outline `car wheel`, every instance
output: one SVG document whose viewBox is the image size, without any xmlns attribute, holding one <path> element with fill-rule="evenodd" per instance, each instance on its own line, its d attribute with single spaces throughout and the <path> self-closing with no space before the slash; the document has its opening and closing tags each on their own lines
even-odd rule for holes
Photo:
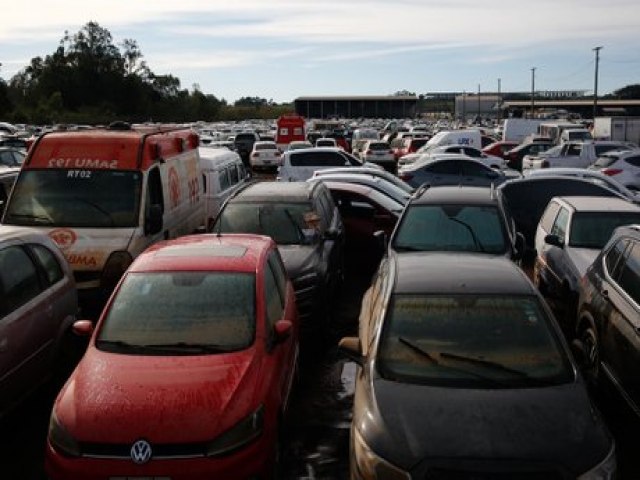
<svg viewBox="0 0 640 480">
<path fill-rule="evenodd" d="M 599 366 L 600 362 L 599 357 L 599 347 L 597 335 L 594 329 L 589 322 L 584 321 L 578 333 L 578 337 L 584 349 L 584 373 L 589 383 L 596 384 L 599 376 Z"/>
</svg>

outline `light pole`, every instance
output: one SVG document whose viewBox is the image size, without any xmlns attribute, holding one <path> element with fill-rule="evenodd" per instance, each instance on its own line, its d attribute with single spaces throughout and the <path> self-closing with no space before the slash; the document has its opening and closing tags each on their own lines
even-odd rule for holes
<svg viewBox="0 0 640 480">
<path fill-rule="evenodd" d="M 501 103 L 502 105 L 501 96 L 501 79 L 499 78 L 497 79 L 498 83 L 498 91 L 497 89 L 498 97 L 498 112 L 497 114 L 498 122 L 500 122 L 502 115 L 502 108 Z"/>
<path fill-rule="evenodd" d="M 535 103 L 534 99 L 535 91 L 535 73 L 536 67 L 532 67 L 534 68 L 531 68 L 531 109 L 530 118 L 534 118 L 534 113 Z"/>
<path fill-rule="evenodd" d="M 597 109 L 598 87 L 598 79 L 599 57 L 599 51 L 604 47 L 600 46 L 593 48 L 595 52 L 595 69 L 594 88 L 593 111 L 593 119 L 595 120 Z"/>
<path fill-rule="evenodd" d="M 466 123 L 466 92 L 467 91 L 463 90 L 462 99 L 462 120 L 463 124 Z"/>
<path fill-rule="evenodd" d="M 479 121 L 481 118 L 481 101 L 480 92 L 481 86 L 482 85 L 478 84 L 478 102 L 477 100 L 478 108 L 477 117 Z"/>
</svg>

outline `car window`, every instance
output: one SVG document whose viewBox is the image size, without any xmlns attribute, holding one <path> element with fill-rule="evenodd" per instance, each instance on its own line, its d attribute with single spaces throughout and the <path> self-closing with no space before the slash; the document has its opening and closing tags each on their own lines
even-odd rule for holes
<svg viewBox="0 0 640 480">
<path fill-rule="evenodd" d="M 457 205 L 415 205 L 408 208 L 394 235 L 393 248 L 399 251 L 406 250 L 431 251 L 466 251 L 499 254 L 506 252 L 508 244 L 500 213 L 496 206 L 486 205 Z"/>
<path fill-rule="evenodd" d="M 213 230 L 223 233 L 248 233 L 271 236 L 278 245 L 295 244 L 302 244 L 307 242 L 304 232 L 307 227 L 305 220 L 305 215 L 314 212 L 310 203 L 276 203 L 230 202 L 222 211 Z"/>
<path fill-rule="evenodd" d="M 232 185 L 234 185 L 238 183 L 239 179 L 238 171 L 236 167 L 237 166 L 231 165 L 228 169 L 228 173 L 231 186 Z"/>
<path fill-rule="evenodd" d="M 63 271 L 55 255 L 47 248 L 41 245 L 31 244 L 30 247 L 40 263 L 45 274 L 48 285 L 53 285 L 62 279 L 63 279 L 64 275 Z"/>
<path fill-rule="evenodd" d="M 382 377 L 412 383 L 468 388 L 473 387 L 514 388 L 543 383 L 560 384 L 572 381 L 573 376 L 569 361 L 554 331 L 550 319 L 535 296 L 448 295 L 396 294 L 392 298 L 385 320 L 377 357 L 377 368 Z"/>
<path fill-rule="evenodd" d="M 613 155 L 606 155 L 598 157 L 594 164 L 594 166 L 602 168 L 610 167 L 609 166 L 618 160 L 618 157 Z"/>
<path fill-rule="evenodd" d="M 567 209 L 561 208 L 552 227 L 550 234 L 555 235 L 564 240 L 567 228 L 569 217 L 569 213 Z"/>
<path fill-rule="evenodd" d="M 274 273 L 269 263 L 264 270 L 264 287 L 265 295 L 266 317 L 268 331 L 271 331 L 277 321 L 281 320 L 284 312 L 284 299 L 281 293 Z"/>
<path fill-rule="evenodd" d="M 229 177 L 229 173 L 226 168 L 225 168 L 218 170 L 218 175 L 220 187 L 220 190 L 223 191 L 229 188 L 231 184 L 230 181 Z"/>
<path fill-rule="evenodd" d="M 0 151 L 0 165 L 11 166 L 9 167 L 17 166 L 18 164 L 15 159 L 11 151 Z"/>
<path fill-rule="evenodd" d="M 605 264 L 607 272 L 612 279 L 617 280 L 620 264 L 621 266 L 620 259 L 622 258 L 626 248 L 628 244 L 628 240 L 624 239 L 620 239 L 605 255 Z"/>
<path fill-rule="evenodd" d="M 0 264 L 2 267 L 0 270 L 0 313 L 3 317 L 25 304 L 30 300 L 37 296 L 42 290 L 37 269 L 31 258 L 24 249 L 18 246 L 10 246 L 0 250 Z"/>
<path fill-rule="evenodd" d="M 569 245 L 578 248 L 588 248 L 601 250 L 609 240 L 614 230 L 618 227 L 623 225 L 640 223 L 640 213 L 608 211 L 609 212 L 575 212 L 572 218 Z"/>
<path fill-rule="evenodd" d="M 488 172 L 493 171 L 484 167 L 484 166 L 477 163 L 466 161 L 461 161 L 462 169 L 462 176 L 483 177 L 487 177 Z"/>
<path fill-rule="evenodd" d="M 321 167 L 338 166 L 343 166 L 347 165 L 347 160 L 338 153 L 336 152 L 326 152 L 320 151 L 318 152 L 298 152 L 290 154 L 290 164 L 293 166 L 304 167 L 323 166 Z"/>
<path fill-rule="evenodd" d="M 569 145 L 566 151 L 566 155 L 577 156 L 579 156 L 583 147 L 579 144 L 571 144 L 573 145 Z"/>
<path fill-rule="evenodd" d="M 317 197 L 317 205 L 321 218 L 321 231 L 323 232 L 327 229 L 331 227 L 332 222 L 334 214 L 335 205 L 331 197 L 330 193 L 323 189 L 322 188 Z"/>
<path fill-rule="evenodd" d="M 434 174 L 447 175 L 460 175 L 460 163 L 456 161 L 441 161 L 439 162 L 435 162 L 424 167 L 424 171 L 431 172 Z"/>
<path fill-rule="evenodd" d="M 618 150 L 622 147 L 619 145 L 597 145 L 595 146 L 595 150 L 596 156 L 597 156 L 601 155 L 609 151 Z"/>
<path fill-rule="evenodd" d="M 470 148 L 463 148 L 462 150 L 464 154 L 465 154 L 472 157 L 481 157 L 482 153 L 476 149 Z"/>
<path fill-rule="evenodd" d="M 625 159 L 625 163 L 626 162 L 636 167 L 640 167 L 640 156 L 630 156 Z"/>
<path fill-rule="evenodd" d="M 551 231 L 554 221 L 561 206 L 555 202 L 550 202 L 541 219 L 540 222 L 542 229 L 547 233 Z"/>
<path fill-rule="evenodd" d="M 618 282 L 620 286 L 636 304 L 640 306 L 640 246 L 638 243 L 634 242 L 632 249 L 626 260 L 621 267 L 620 274 Z"/>
<path fill-rule="evenodd" d="M 138 353 L 152 355 L 218 353 L 243 349 L 252 344 L 255 334 L 255 275 L 249 273 L 197 271 L 128 273 L 116 293 L 112 304 L 108 310 L 96 339 L 96 346 L 103 350 Z M 189 344 L 203 347 L 189 348 Z"/>
<path fill-rule="evenodd" d="M 286 293 L 287 274 L 284 266 L 280 256 L 277 250 L 273 250 L 269 255 L 268 262 L 273 272 L 283 303 L 285 303 Z"/>
</svg>

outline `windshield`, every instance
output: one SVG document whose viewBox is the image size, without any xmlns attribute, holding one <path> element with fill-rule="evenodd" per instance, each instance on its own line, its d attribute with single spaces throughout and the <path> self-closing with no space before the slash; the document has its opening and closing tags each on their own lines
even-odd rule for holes
<svg viewBox="0 0 640 480">
<path fill-rule="evenodd" d="M 14 187 L 13 193 L 3 221 L 8 224 L 30 226 L 113 228 L 135 227 L 138 223 L 138 215 L 142 176 L 139 172 L 106 170 L 67 170 L 34 170 L 22 171 Z"/>
<path fill-rule="evenodd" d="M 243 349 L 252 344 L 255 334 L 255 276 L 249 273 L 181 271 L 177 272 L 129 273 L 118 290 L 97 337 L 96 346 L 102 350 L 143 354 L 196 354 L 225 352 Z"/>
<path fill-rule="evenodd" d="M 404 294 L 393 296 L 384 326 L 377 355 L 377 367 L 382 377 L 392 380 L 431 385 L 443 385 L 462 388 L 479 387 L 513 388 L 570 382 L 573 377 L 569 362 L 551 327 L 550 320 L 536 298 L 531 296 L 511 296 L 463 295 L 437 296 Z"/>
<path fill-rule="evenodd" d="M 507 243 L 501 217 L 497 207 L 491 206 L 456 205 L 415 205 L 408 208 L 397 230 L 392 246 L 397 251 L 407 250 L 428 251 L 463 251 L 502 254 L 507 250 Z"/>
<path fill-rule="evenodd" d="M 574 214 L 572 218 L 569 245 L 578 248 L 587 248 L 601 250 L 610 238 L 614 230 L 619 226 L 640 223 L 640 212 L 622 212 L 609 211 L 605 212 L 578 212 Z"/>
<path fill-rule="evenodd" d="M 309 232 L 305 221 L 305 215 L 313 213 L 310 203 L 237 203 L 230 203 L 224 208 L 213 229 L 214 232 L 231 233 L 250 233 L 270 236 L 278 245 L 289 244 L 306 244 Z"/>
</svg>

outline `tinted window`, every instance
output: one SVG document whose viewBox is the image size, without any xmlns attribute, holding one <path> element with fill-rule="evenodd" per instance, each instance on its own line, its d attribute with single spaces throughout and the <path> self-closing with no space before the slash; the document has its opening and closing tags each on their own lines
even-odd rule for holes
<svg viewBox="0 0 640 480">
<path fill-rule="evenodd" d="M 640 223 L 640 213 L 626 213 L 610 211 L 608 212 L 578 212 L 573 215 L 569 243 L 573 247 L 598 249 L 602 249 L 609 240 L 615 228 L 623 225 Z"/>
<path fill-rule="evenodd" d="M 640 156 L 632 156 L 625 159 L 626 162 L 636 167 L 640 167 Z"/>
<path fill-rule="evenodd" d="M 433 174 L 450 175 L 460 175 L 460 162 L 454 161 L 442 161 L 427 165 L 423 169 L 428 172 L 432 172 Z"/>
<path fill-rule="evenodd" d="M 238 172 L 236 166 L 233 165 L 227 168 L 230 182 L 231 185 L 234 185 L 238 183 L 239 179 Z"/>
<path fill-rule="evenodd" d="M 0 313 L 4 316 L 20 307 L 39 294 L 42 290 L 39 281 L 38 273 L 35 265 L 30 257 L 21 247 L 16 246 L 12 246 L 0 250 Z"/>
<path fill-rule="evenodd" d="M 30 246 L 41 265 L 44 271 L 48 285 L 52 285 L 63 279 L 64 275 L 63 271 L 55 255 L 50 250 L 45 247 L 40 245 L 32 244 Z"/>
<path fill-rule="evenodd" d="M 290 155 L 290 162 L 292 166 L 308 167 L 317 166 L 344 166 L 349 163 L 337 152 L 300 152 Z"/>
<path fill-rule="evenodd" d="M 408 208 L 396 233 L 393 247 L 398 250 L 443 251 L 468 251 L 498 254 L 506 251 L 507 247 L 503 225 L 498 208 L 494 206 L 450 205 L 420 205 Z"/>
<path fill-rule="evenodd" d="M 462 149 L 464 154 L 465 154 L 472 157 L 481 157 L 482 153 L 479 150 L 471 148 L 465 148 L 463 149 Z"/>
<path fill-rule="evenodd" d="M 230 351 L 245 348 L 253 342 L 255 331 L 255 276 L 247 273 L 213 272 L 190 272 L 131 273 L 126 276 L 108 312 L 96 342 L 97 348 L 119 351 L 133 350 L 137 353 L 154 354 L 190 354 L 217 353 L 214 347 L 210 353 L 205 346 L 217 347 L 221 351 Z"/>
<path fill-rule="evenodd" d="M 566 233 L 569 217 L 569 213 L 565 208 L 561 208 L 551 230 L 550 234 L 557 235 L 560 239 L 564 239 Z"/>
<path fill-rule="evenodd" d="M 618 282 L 620 286 L 633 300 L 638 305 L 640 305 L 640 245 L 634 242 L 633 248 L 621 268 L 620 274 Z"/>
<path fill-rule="evenodd" d="M 227 169 L 220 169 L 218 172 L 219 183 L 220 185 L 220 190 L 223 191 L 229 188 L 231 184 L 230 181 L 229 177 L 229 173 Z"/>
<path fill-rule="evenodd" d="M 487 178 L 488 172 L 495 172 L 492 170 L 487 168 L 482 165 L 472 162 L 465 161 L 461 162 L 462 166 L 462 175 L 466 176 L 481 177 Z"/>
<path fill-rule="evenodd" d="M 598 156 L 609 151 L 618 150 L 619 150 L 621 146 L 617 145 L 596 145 L 595 148 L 596 155 Z"/>
<path fill-rule="evenodd" d="M 610 155 L 612 156 L 602 156 L 598 158 L 594 164 L 594 166 L 601 167 L 599 168 L 604 168 L 608 167 L 619 159 L 618 158 L 617 156 Z"/>
<path fill-rule="evenodd" d="M 606 269 L 610 277 L 616 280 L 618 275 L 620 264 L 620 260 L 627 246 L 628 241 L 624 239 L 621 239 L 608 251 L 605 257 L 605 261 Z"/>
<path fill-rule="evenodd" d="M 572 375 L 567 358 L 552 330 L 551 322 L 535 297 L 515 297 L 468 295 L 435 296 L 405 294 L 393 296 L 386 318 L 379 349 L 377 366 L 382 377 L 413 383 L 469 388 L 474 387 L 511 388 L 544 383 L 556 384 L 571 381 Z"/>
<path fill-rule="evenodd" d="M 370 143 L 368 147 L 370 150 L 375 151 L 382 151 L 389 150 L 390 146 L 386 143 L 380 142 L 376 142 L 378 143 Z"/>
</svg>

